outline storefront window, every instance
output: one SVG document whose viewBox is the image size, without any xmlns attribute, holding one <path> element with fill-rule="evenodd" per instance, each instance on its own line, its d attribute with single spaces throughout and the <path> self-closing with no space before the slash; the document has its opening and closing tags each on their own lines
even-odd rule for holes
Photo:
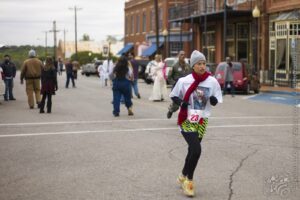
<svg viewBox="0 0 300 200">
<path fill-rule="evenodd" d="M 289 55 L 289 60 L 290 70 L 293 70 L 295 66 L 299 65 L 300 58 L 300 52 L 299 54 L 300 44 L 300 39 L 294 39 L 294 44 L 292 44 L 292 39 L 290 39 L 289 50 L 290 54 Z M 298 71 L 299 74 L 300 70 L 300 66 L 298 66 L 298 68 L 294 70 Z M 294 45 L 296 46 L 293 46 Z M 296 63 L 297 62 L 299 63 Z"/>
<path fill-rule="evenodd" d="M 170 42 L 170 57 L 175 57 L 179 54 L 177 53 L 183 49 L 183 43 L 179 42 Z"/>
<path fill-rule="evenodd" d="M 229 56 L 234 60 L 235 60 L 235 48 L 234 41 L 227 41 L 226 44 L 226 57 Z"/>
<path fill-rule="evenodd" d="M 286 62 L 286 39 L 277 39 L 277 47 L 276 64 L 276 69 L 285 70 L 286 68 L 287 63 Z"/>
<path fill-rule="evenodd" d="M 248 62 L 248 41 L 238 41 L 238 56 L 237 54 L 238 58 L 237 58 L 238 60 L 242 59 L 246 59 Z"/>
<path fill-rule="evenodd" d="M 249 46 L 248 48 L 249 41 L 249 24 L 237 24 L 237 60 L 244 59 L 248 61 L 246 62 L 249 62 L 248 55 Z"/>
</svg>

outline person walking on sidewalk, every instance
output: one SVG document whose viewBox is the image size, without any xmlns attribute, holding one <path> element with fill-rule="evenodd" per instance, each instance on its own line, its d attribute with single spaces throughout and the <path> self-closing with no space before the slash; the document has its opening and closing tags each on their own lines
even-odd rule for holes
<svg viewBox="0 0 300 200">
<path fill-rule="evenodd" d="M 52 95 L 54 95 L 56 90 L 58 89 L 57 82 L 57 75 L 56 70 L 54 65 L 53 60 L 51 57 L 47 57 L 46 59 L 46 63 L 42 70 L 41 77 L 42 88 L 41 89 L 42 98 L 40 108 L 40 113 L 44 113 L 45 112 L 44 109 L 46 99 L 47 97 L 47 113 L 51 113 L 52 105 Z"/>
<path fill-rule="evenodd" d="M 74 77 L 73 66 L 73 65 L 69 59 L 66 62 L 65 66 L 66 70 L 66 83 L 65 88 L 68 88 L 69 86 L 70 79 L 71 79 L 73 88 L 77 87 L 75 85 Z"/>
<path fill-rule="evenodd" d="M 134 93 L 139 100 L 141 98 L 138 87 L 138 77 L 139 69 L 139 65 L 135 59 L 134 60 L 134 55 L 133 53 L 129 53 L 128 57 L 129 59 L 129 61 L 133 71 L 133 77 L 132 86 Z"/>
<path fill-rule="evenodd" d="M 160 101 L 164 101 L 164 100 L 167 96 L 166 74 L 166 65 L 162 60 L 162 56 L 158 54 L 156 54 L 155 57 L 155 61 L 150 61 L 154 64 L 151 68 L 151 74 L 153 78 L 154 82 L 152 92 L 150 98 L 149 96 L 149 100 L 157 102 Z"/>
<path fill-rule="evenodd" d="M 180 110 L 177 122 L 180 128 L 183 137 L 188 145 L 188 152 L 186 156 L 184 165 L 181 174 L 178 176 L 177 181 L 182 187 L 184 194 L 190 197 L 195 196 L 193 177 L 197 164 L 201 154 L 201 142 L 205 134 L 208 122 L 208 118 L 210 115 L 211 106 L 215 106 L 218 102 L 222 103 L 222 94 L 220 86 L 216 79 L 209 74 L 206 70 L 206 57 L 200 52 L 196 50 L 191 53 L 191 66 L 193 70 L 191 74 L 179 79 L 175 86 L 171 92 L 170 96 L 173 102 L 180 106 Z"/>
<path fill-rule="evenodd" d="M 233 72 L 234 72 L 233 65 L 231 61 L 231 58 L 230 57 L 226 57 L 226 64 L 227 62 L 224 74 L 225 80 L 223 91 L 223 94 L 224 96 L 229 89 L 232 96 L 233 98 L 234 96 L 235 90 L 233 82 L 234 81 Z"/>
<path fill-rule="evenodd" d="M 120 111 L 120 104 L 121 96 L 124 96 L 125 104 L 128 110 L 128 115 L 133 115 L 132 107 L 131 94 L 131 83 L 133 75 L 128 65 L 129 65 L 127 58 L 125 56 L 121 56 L 113 70 L 112 74 L 113 78 L 113 88 L 112 86 L 113 94 L 113 115 L 118 118 Z"/>
<path fill-rule="evenodd" d="M 41 61 L 37 58 L 36 57 L 36 53 L 34 50 L 30 50 L 28 54 L 29 55 L 29 59 L 25 60 L 21 68 L 21 76 L 20 74 L 21 84 L 23 84 L 24 77 L 26 81 L 26 91 L 28 98 L 28 104 L 31 110 L 34 108 L 34 100 L 33 93 L 35 94 L 36 104 L 40 107 L 41 98 L 40 91 L 40 83 L 41 71 L 43 66 L 42 61 Z"/>
<path fill-rule="evenodd" d="M 183 77 L 191 73 L 192 71 L 188 63 L 185 62 L 185 53 L 184 51 L 180 51 L 178 55 L 178 60 L 173 66 L 171 69 L 172 69 L 168 76 L 168 79 L 173 86 L 172 88 L 174 87 L 177 82 L 179 78 Z M 168 109 L 167 118 L 169 119 L 171 118 L 173 113 L 177 111 L 179 108 L 180 107 L 176 104 L 172 102 L 171 103 Z"/>
<path fill-rule="evenodd" d="M 15 78 L 16 72 L 16 68 L 15 64 L 11 62 L 11 59 L 9 55 L 5 55 L 4 57 L 4 61 L 1 65 L 2 70 L 3 70 L 2 74 L 5 85 L 5 90 L 4 99 L 5 101 L 12 100 L 17 100 L 14 98 L 13 91 L 13 79 Z"/>
</svg>

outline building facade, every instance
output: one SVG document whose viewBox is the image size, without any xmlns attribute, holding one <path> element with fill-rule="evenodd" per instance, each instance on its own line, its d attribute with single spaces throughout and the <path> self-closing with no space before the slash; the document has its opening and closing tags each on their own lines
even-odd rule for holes
<svg viewBox="0 0 300 200">
<path fill-rule="evenodd" d="M 129 50 L 134 51 L 136 56 L 145 57 L 151 57 L 157 51 L 150 51 L 152 50 L 156 50 L 156 30 L 155 5 L 153 0 L 130 0 L 125 3 L 125 36 L 124 40 L 126 45 L 131 44 L 133 48 Z M 169 8 L 173 6 L 179 6 L 188 1 L 184 0 L 158 0 L 158 12 L 159 42 L 158 46 L 160 50 L 164 57 L 176 56 L 180 50 L 189 48 L 189 44 L 191 39 L 189 29 L 186 27 L 181 28 L 180 22 L 169 23 Z"/>
<path fill-rule="evenodd" d="M 294 87 L 295 85 L 300 86 L 300 17 L 300 0 L 158 0 L 159 8 L 159 46 L 162 50 L 165 57 L 170 57 L 175 56 L 181 48 L 186 51 L 188 56 L 195 49 L 202 51 L 206 56 L 209 63 L 218 63 L 225 60 L 225 57 L 229 56 L 236 61 L 242 60 L 248 62 L 252 67 L 251 71 L 260 75 L 261 82 L 265 84 Z M 132 44 L 132 49 L 136 55 L 141 56 L 155 41 L 155 12 L 153 0 L 130 0 L 125 3 L 125 44 Z"/>
</svg>

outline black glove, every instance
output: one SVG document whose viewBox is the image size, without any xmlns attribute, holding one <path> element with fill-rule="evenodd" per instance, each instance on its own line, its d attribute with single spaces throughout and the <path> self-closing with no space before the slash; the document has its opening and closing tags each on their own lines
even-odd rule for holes
<svg viewBox="0 0 300 200">
<path fill-rule="evenodd" d="M 210 96 L 210 104 L 213 106 L 215 106 L 218 102 L 217 98 L 214 96 Z"/>
<path fill-rule="evenodd" d="M 182 101 L 179 97 L 175 96 L 170 98 L 172 99 L 172 101 L 179 106 L 181 105 Z"/>
<path fill-rule="evenodd" d="M 187 108 L 188 106 L 189 105 L 190 105 L 188 102 L 182 101 L 181 106 L 183 108 Z"/>
<path fill-rule="evenodd" d="M 179 106 L 184 107 L 182 108 L 187 108 L 189 104 L 189 103 L 184 101 L 178 97 L 174 96 L 176 97 L 171 97 L 172 101 Z"/>
</svg>

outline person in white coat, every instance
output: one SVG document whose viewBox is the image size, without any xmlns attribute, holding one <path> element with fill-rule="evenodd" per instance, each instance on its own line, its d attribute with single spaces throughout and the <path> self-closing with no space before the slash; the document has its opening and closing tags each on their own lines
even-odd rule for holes
<svg viewBox="0 0 300 200">
<path fill-rule="evenodd" d="M 108 59 L 104 61 L 103 64 L 98 67 L 98 71 L 100 78 L 101 85 L 102 87 L 107 86 L 108 86 L 109 83 L 110 84 L 109 75 L 113 68 L 113 61 Z"/>
<path fill-rule="evenodd" d="M 165 74 L 166 72 L 166 68 L 165 63 L 162 62 L 162 56 L 157 54 L 155 57 L 155 61 L 152 61 L 153 65 L 151 69 L 151 76 L 153 77 L 154 83 L 152 93 L 149 99 L 149 100 L 154 101 L 163 101 L 167 96 L 167 91 L 166 78 Z"/>
</svg>

